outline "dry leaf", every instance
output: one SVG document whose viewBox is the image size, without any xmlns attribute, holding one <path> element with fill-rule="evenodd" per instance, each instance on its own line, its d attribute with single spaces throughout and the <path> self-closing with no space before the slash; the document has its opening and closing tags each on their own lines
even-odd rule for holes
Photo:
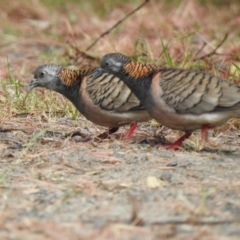
<svg viewBox="0 0 240 240">
<path fill-rule="evenodd" d="M 148 176 L 147 179 L 147 186 L 150 188 L 157 188 L 162 187 L 162 184 L 160 180 L 154 176 Z"/>
</svg>

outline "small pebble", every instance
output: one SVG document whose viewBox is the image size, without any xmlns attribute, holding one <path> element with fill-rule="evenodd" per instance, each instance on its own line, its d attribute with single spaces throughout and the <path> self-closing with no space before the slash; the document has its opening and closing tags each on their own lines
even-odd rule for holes
<svg viewBox="0 0 240 240">
<path fill-rule="evenodd" d="M 165 166 L 177 166 L 178 165 L 178 161 L 174 160 L 172 161 L 171 161 Z"/>
<path fill-rule="evenodd" d="M 93 219 L 93 223 L 95 227 L 99 228 L 103 228 L 107 223 L 106 220 L 105 220 L 101 218 L 97 217 Z"/>
<path fill-rule="evenodd" d="M 16 143 L 14 144 L 9 148 L 14 149 L 22 149 L 23 145 L 22 147 L 22 144 Z"/>
<path fill-rule="evenodd" d="M 161 180 L 166 181 L 170 181 L 172 177 L 172 173 L 168 171 L 165 171 L 165 173 L 164 171 L 160 177 Z"/>
<path fill-rule="evenodd" d="M 83 138 L 81 136 L 77 135 L 73 137 L 72 136 L 72 140 L 76 142 L 82 142 Z"/>
</svg>

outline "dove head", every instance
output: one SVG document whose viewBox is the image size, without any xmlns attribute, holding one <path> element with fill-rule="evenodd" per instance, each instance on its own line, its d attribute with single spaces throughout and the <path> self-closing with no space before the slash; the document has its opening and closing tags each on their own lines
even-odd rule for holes
<svg viewBox="0 0 240 240">
<path fill-rule="evenodd" d="M 156 66 L 139 62 L 135 62 L 133 61 L 128 57 L 122 54 L 118 53 L 109 53 L 111 54 L 104 55 L 102 58 L 100 62 L 100 66 L 94 75 L 95 78 L 104 72 L 107 72 L 114 75 L 118 77 L 124 81 L 126 81 L 126 78 L 133 80 L 137 80 L 141 78 L 147 78 L 153 74 L 157 70 Z"/>
<path fill-rule="evenodd" d="M 109 73 L 114 74 L 122 72 L 124 70 L 124 66 L 129 63 L 131 62 L 130 58 L 122 54 L 118 53 L 112 53 L 105 55 L 101 60 L 100 64 L 100 68 L 101 68 L 105 71 Z"/>
<path fill-rule="evenodd" d="M 93 79 L 99 77 L 102 73 L 106 72 L 114 75 L 122 80 L 131 90 L 139 99 L 143 99 L 146 97 L 147 91 L 143 91 L 144 89 L 147 90 L 150 88 L 151 81 L 151 77 L 152 77 L 156 68 L 152 65 L 133 61 L 128 57 L 119 53 L 111 53 L 103 56 L 100 62 L 100 66 L 93 75 Z"/>
<path fill-rule="evenodd" d="M 58 75 L 62 68 L 61 67 L 61 66 L 53 64 L 48 64 L 40 66 L 34 71 L 34 77 L 25 88 L 29 91 L 37 87 L 42 87 L 46 88 L 50 90 L 56 90 L 56 89 L 60 84 L 59 78 Z"/>
</svg>

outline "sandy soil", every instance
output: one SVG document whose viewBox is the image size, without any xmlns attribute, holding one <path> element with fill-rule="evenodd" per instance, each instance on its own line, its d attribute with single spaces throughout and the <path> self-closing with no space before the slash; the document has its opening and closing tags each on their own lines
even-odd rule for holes
<svg viewBox="0 0 240 240">
<path fill-rule="evenodd" d="M 8 99 L 9 104 L 2 104 L 2 116 L 0 120 L 0 239 L 126 239 L 130 240 L 181 239 L 203 239 L 207 240 L 240 239 L 240 141 L 238 128 L 228 124 L 216 132 L 211 131 L 208 143 L 202 149 L 198 145 L 199 135 L 197 131 L 190 140 L 186 142 L 182 150 L 170 151 L 163 149 L 157 149 L 153 146 L 166 137 L 170 142 L 176 139 L 180 133 L 155 126 L 152 122 L 140 124 L 130 140 L 123 142 L 122 137 L 127 128 L 123 128 L 102 142 L 97 139 L 87 142 L 81 142 L 84 137 L 92 137 L 106 130 L 89 122 L 79 115 L 75 121 L 67 116 L 51 117 L 48 109 L 25 111 L 17 105 L 16 110 L 9 110 L 10 98 L 6 98 L 1 87 L 0 98 L 1 104 Z M 45 29 L 44 22 L 26 22 L 25 15 L 20 15 L 21 25 L 16 21 L 10 23 L 23 32 L 13 40 L 2 30 L 4 37 L 0 58 L 2 79 L 9 78 L 6 57 L 10 64 L 10 70 L 13 77 L 17 77 L 23 85 L 31 79 L 33 69 L 44 61 L 50 61 L 42 53 L 51 54 L 55 56 L 51 61 L 63 62 L 66 44 L 55 38 L 57 27 L 52 31 Z M 96 51 L 99 56 L 113 45 L 104 40 Z M 69 24 L 70 31 L 87 31 L 87 26 Z M 119 48 L 132 49 L 127 39 L 130 35 L 119 43 Z M 38 17 L 44 21 L 52 23 L 44 11 L 38 11 Z M 140 11 L 136 17 L 141 23 L 149 8 Z M 93 20 L 88 34 L 97 30 L 100 23 Z M 72 137 L 66 133 L 79 130 L 80 135 Z M 124 8 L 114 10 L 119 19 Z M 155 38 L 149 34 L 146 38 L 154 44 Z M 83 46 L 88 45 L 87 37 L 82 39 Z M 42 97 L 45 92 L 38 90 L 37 96 Z M 166 20 L 171 15 L 171 11 L 162 17 Z M 151 17 L 148 23 L 150 28 L 154 22 Z M 83 14 L 82 20 L 85 24 L 88 18 Z M 65 28 L 59 29 L 60 35 L 65 33 Z M 108 27 L 115 23 L 111 17 Z M 20 94 L 26 94 L 22 85 Z M 53 17 L 63 14 L 54 12 Z M 175 18 L 171 18 L 171 24 L 176 22 Z M 33 24 L 37 24 L 35 29 L 31 32 Z M 9 89 L 9 95 L 16 96 Z M 67 19 L 59 17 L 60 22 Z M 175 50 L 182 47 L 174 45 Z M 127 10 L 131 9 L 132 5 L 128 5 Z M 127 24 L 131 28 L 132 21 Z M 64 99 L 55 94 L 56 98 Z M 107 27 L 101 26 L 101 31 Z M 214 18 L 207 13 L 207 17 Z"/>
</svg>

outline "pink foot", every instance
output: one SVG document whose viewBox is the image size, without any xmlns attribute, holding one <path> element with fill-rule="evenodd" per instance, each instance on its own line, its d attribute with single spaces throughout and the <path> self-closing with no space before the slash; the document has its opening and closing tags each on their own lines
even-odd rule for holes
<svg viewBox="0 0 240 240">
<path fill-rule="evenodd" d="M 129 129 L 126 134 L 125 133 L 124 140 L 125 140 L 129 138 L 130 138 L 137 126 L 137 123 L 135 122 L 131 124 Z"/>
<path fill-rule="evenodd" d="M 178 140 L 171 144 L 165 144 L 167 145 L 161 144 L 157 144 L 156 147 L 158 148 L 162 147 L 167 149 L 170 150 L 178 150 L 181 146 L 182 142 L 188 138 L 191 134 L 191 132 L 186 132 L 183 136 L 178 139 Z"/>
</svg>

